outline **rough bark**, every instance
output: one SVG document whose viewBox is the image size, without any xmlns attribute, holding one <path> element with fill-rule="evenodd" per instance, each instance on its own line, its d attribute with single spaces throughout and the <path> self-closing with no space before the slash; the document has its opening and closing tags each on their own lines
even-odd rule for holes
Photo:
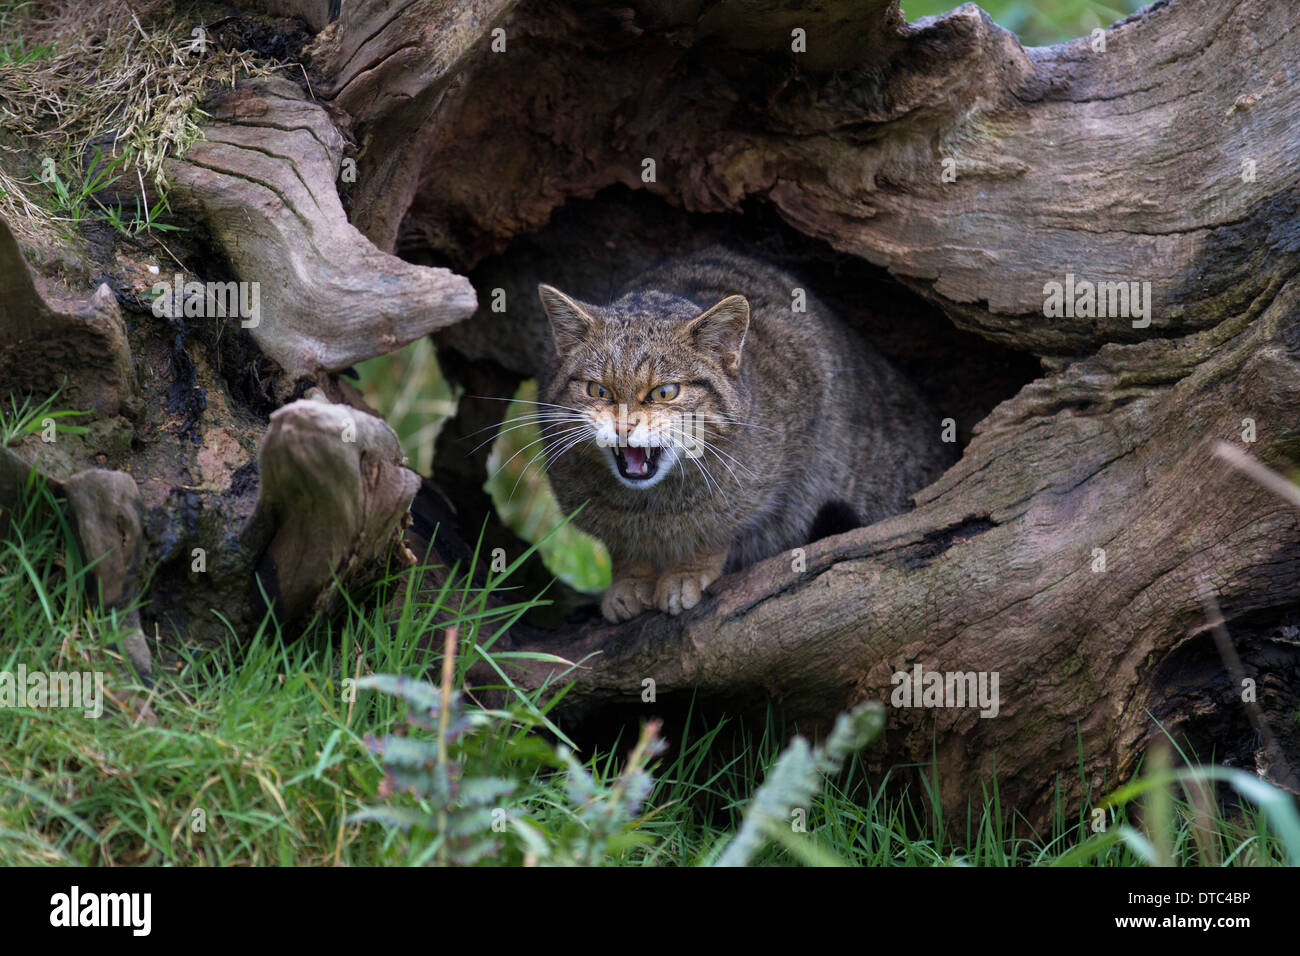
<svg viewBox="0 0 1300 956">
<path fill-rule="evenodd" d="M 262 488 L 250 527 L 264 523 L 275 529 L 258 568 L 259 578 L 278 601 L 280 614 L 290 626 L 300 625 L 315 611 L 328 611 L 337 592 L 336 581 L 351 582 L 365 576 L 356 572 L 367 563 L 384 563 L 395 530 L 404 526 L 405 515 L 420 483 L 418 475 L 403 466 L 403 456 L 395 433 L 380 419 L 325 400 L 295 402 L 274 412 L 259 457 Z"/>
<path fill-rule="evenodd" d="M 421 164 L 422 184 L 404 227 L 462 266 L 542 225 L 560 202 L 617 183 L 650 190 L 689 210 L 736 210 L 751 196 L 771 202 L 796 229 L 886 269 L 941 306 L 958 325 L 1041 355 L 1085 354 L 1108 340 L 1134 342 L 1207 328 L 1276 288 L 1275 252 L 1285 252 L 1293 204 L 1296 84 L 1281 67 L 1296 56 L 1295 10 L 1286 3 L 1185 0 L 1139 13 L 1105 31 L 1105 52 L 1096 52 L 1088 39 L 1028 52 L 971 4 L 937 20 L 899 28 L 891 4 L 826 4 L 822 15 L 882 23 L 890 39 L 880 57 L 844 54 L 810 14 L 807 60 L 790 51 L 789 31 L 772 31 L 766 47 L 751 40 L 763 18 L 784 24 L 789 15 L 776 3 L 719 3 L 698 21 L 690 9 L 641 4 L 620 15 L 554 3 L 519 8 L 507 23 L 509 53 L 481 56 L 427 129 Z M 1150 281 L 1156 298 L 1151 327 L 1138 329 L 1128 322 L 1043 318 L 1043 284 L 1068 272 L 1093 280 Z M 656 162 L 656 182 L 642 183 L 643 159 Z M 954 182 L 944 181 L 945 160 L 953 160 Z"/>
<path fill-rule="evenodd" d="M 0 301 L 0 377 L 10 384 L 13 406 L 22 406 L 18 396 L 58 394 L 52 411 L 80 410 L 78 419 L 45 418 L 49 426 L 0 444 L 0 506 L 11 507 L 22 498 L 31 470 L 40 474 L 68 506 L 85 558 L 91 562 L 103 605 L 124 610 L 125 647 L 138 670 L 148 675 L 153 662 L 135 603 L 143 596 L 147 615 L 166 642 L 212 643 L 227 635 L 227 622 L 240 636 L 256 626 L 269 597 L 290 634 L 314 612 L 330 610 L 337 583 L 362 582 L 384 564 L 399 541 L 419 478 L 406 467 L 395 434 L 381 419 L 347 404 L 334 404 L 319 390 L 272 413 L 269 426 L 241 407 L 230 382 L 208 363 L 223 357 L 185 339 L 190 331 L 180 321 L 165 334 L 141 317 L 130 336 L 109 286 L 100 284 L 87 302 L 64 301 L 53 291 L 42 295 L 21 256 L 6 261 L 9 292 Z M 16 246 L 0 221 L 0 255 Z M 172 335 L 182 344 L 171 355 L 157 347 Z M 152 589 L 141 596 L 141 582 L 152 574 Z M 340 402 L 348 394 L 335 383 Z M 70 422 L 85 433 L 61 428 Z"/>
<path fill-rule="evenodd" d="M 474 293 L 467 280 L 446 270 L 417 267 L 378 250 L 347 221 L 335 184 L 340 172 L 344 139 L 323 108 L 307 100 L 296 86 L 282 79 L 264 79 L 222 98 L 213 108 L 204 139 L 166 167 L 179 206 L 192 208 L 214 234 L 241 280 L 259 284 L 260 314 L 241 319 L 264 352 L 285 370 L 284 382 L 340 371 L 364 359 L 395 350 L 434 329 L 469 316 L 475 307 Z"/>
<path fill-rule="evenodd" d="M 352 118 L 361 152 L 355 195 L 354 224 L 380 248 L 391 249 L 419 184 L 415 171 L 424 168 L 422 158 L 447 91 L 485 54 L 483 41 L 515 5 L 516 0 L 414 0 L 365 0 L 344 5 L 338 18 L 319 34 L 310 51 L 310 63 L 321 78 L 321 94 Z M 480 121 L 492 121 L 485 111 Z"/>
<path fill-rule="evenodd" d="M 47 287 L 45 296 L 39 290 L 10 228 L 0 219 L 0 297 L 6 320 L 0 328 L 0 390 L 13 396 L 26 392 L 47 395 L 61 389 L 65 399 L 76 406 L 114 416 L 138 399 L 122 315 L 108 287 L 99 285 L 88 301 L 77 301 L 65 291 Z M 78 374 L 69 377 L 69 368 L 76 367 Z"/>
<path fill-rule="evenodd" d="M 0 382 L 16 397 L 57 395 L 55 410 L 78 410 L 85 435 L 66 430 L 17 438 L 0 448 L 0 504 L 17 501 L 33 467 L 68 501 L 86 557 L 94 561 L 105 605 L 130 607 L 148 570 L 153 579 L 144 612 L 163 641 L 207 644 L 254 629 L 270 598 L 288 634 L 333 603 L 337 583 L 354 586 L 383 567 L 400 538 L 419 478 L 406 467 L 395 434 L 330 373 L 385 352 L 473 312 L 474 294 L 467 280 L 446 270 L 413 265 L 378 250 L 347 222 L 335 184 L 345 141 L 324 109 L 287 81 L 268 79 L 239 89 L 211 104 L 207 138 L 168 168 L 175 205 L 202 223 L 221 255 L 195 254 L 210 274 L 177 269 L 180 282 L 236 279 L 260 288 L 260 311 L 252 317 L 229 312 L 231 300 L 188 290 L 159 311 L 144 296 L 161 271 L 119 256 L 112 280 L 81 301 L 67 287 L 33 275 L 6 226 L 0 223 Z M 142 673 L 152 666 L 133 611 L 128 649 Z M 312 401 L 292 401 L 316 382 Z M 135 314 L 126 322 L 119 300 Z"/>
<path fill-rule="evenodd" d="M 618 629 L 597 622 L 553 636 L 516 632 L 517 646 L 586 661 L 566 707 L 639 701 L 648 677 L 662 696 L 692 692 L 743 704 L 772 698 L 813 724 L 861 697 L 888 697 L 892 674 L 913 668 L 1000 672 L 1003 704 L 997 720 L 961 710 L 893 712 L 888 758 L 926 760 L 935 746 L 950 807 L 995 763 L 1017 805 L 1045 807 L 1057 779 L 1076 790 L 1079 743 L 1091 785 L 1130 774 L 1156 730 L 1147 711 L 1203 747 L 1253 765 L 1248 719 L 1210 641 L 1199 594 L 1207 577 L 1224 605 L 1229 629 L 1248 649 L 1271 716 L 1294 763 L 1298 517 L 1287 505 L 1210 457 L 1211 440 L 1225 438 L 1284 471 L 1297 459 L 1296 207 L 1297 83 L 1280 64 L 1296 59 L 1300 14 L 1282 2 L 1180 2 L 1156 6 L 1106 31 L 1104 51 L 1090 39 L 1028 52 L 971 5 L 939 19 L 904 27 L 892 5 L 826 5 L 804 19 L 810 56 L 790 52 L 791 14 L 775 3 L 715 4 L 706 11 L 641 2 L 621 11 L 523 3 L 505 19 L 506 53 L 479 53 L 424 127 L 420 180 L 402 239 L 468 269 L 543 225 L 561 203 L 617 184 L 651 191 L 688 211 L 735 211 L 759 199 L 796 229 L 884 269 L 966 330 L 1041 358 L 1045 373 L 981 422 L 960 463 L 918 496 L 915 512 L 810 547 L 805 572 L 779 557 L 718 583 L 716 598 L 680 619 L 650 613 Z M 523 377 L 537 372 L 540 319 L 519 282 L 507 314 L 480 313 L 439 337 L 463 359 L 493 362 Z M 1078 280 L 1151 283 L 1151 315 L 1045 317 L 1045 283 Z M 838 19 L 868 24 L 853 43 L 839 44 Z M 1273 755 L 1273 779 L 1296 786 L 1289 769 Z M 554 669 L 536 665 L 523 680 L 538 687 Z M 656 160 L 656 181 L 642 182 L 643 158 Z"/>
</svg>

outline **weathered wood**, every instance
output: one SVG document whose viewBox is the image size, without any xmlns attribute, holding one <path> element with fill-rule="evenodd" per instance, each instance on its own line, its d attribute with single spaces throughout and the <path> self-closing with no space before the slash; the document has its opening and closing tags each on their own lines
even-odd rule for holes
<svg viewBox="0 0 1300 956">
<path fill-rule="evenodd" d="M 396 435 L 383 420 L 313 395 L 274 411 L 259 454 L 261 486 L 256 510 L 249 528 L 267 525 L 274 529 L 258 568 L 258 577 L 283 623 L 290 629 L 303 625 L 313 612 L 329 613 L 339 586 L 354 584 L 386 561 L 392 544 L 399 538 L 404 519 L 421 479 L 406 467 Z"/>
<path fill-rule="evenodd" d="M 43 396 L 60 389 L 65 404 L 114 416 L 138 399 L 138 389 L 132 368 L 123 319 L 110 289 L 100 284 L 88 300 L 81 300 L 51 283 L 43 282 L 41 291 L 7 223 L 0 219 L 0 393 L 16 395 L 37 393 Z"/>
<path fill-rule="evenodd" d="M 167 168 L 177 202 L 207 224 L 228 256 L 240 281 L 258 283 L 261 315 L 242 321 L 260 347 L 284 369 L 288 388 L 302 375 L 315 378 L 396 349 L 437 328 L 472 314 L 476 298 L 467 280 L 446 270 L 410 264 L 378 250 L 347 221 L 336 187 L 344 140 L 324 109 L 305 99 L 297 87 L 285 80 L 262 79 L 219 99 L 204 135 L 182 160 L 169 161 Z"/>
<path fill-rule="evenodd" d="M 958 325 L 1040 355 L 1085 354 L 1106 341 L 1136 341 L 1208 328 L 1261 295 L 1275 295 L 1276 255 L 1289 256 L 1300 171 L 1288 158 L 1300 148 L 1299 85 L 1286 65 L 1300 56 L 1297 9 L 1281 0 L 1257 0 L 1228 7 L 1210 0 L 1156 5 L 1106 30 L 1104 53 L 1089 39 L 1028 51 L 971 4 L 940 18 L 900 27 L 894 4 L 824 4 L 825 25 L 808 13 L 806 56 L 792 52 L 786 22 L 801 15 L 773 2 L 719 3 L 698 19 L 694 9 L 642 1 L 617 14 L 546 3 L 517 8 L 506 24 L 507 53 L 477 56 L 423 131 L 420 186 L 403 229 L 463 267 L 541 225 L 562 201 L 617 183 L 649 190 L 689 210 L 736 210 L 750 197 L 771 202 L 794 227 L 886 269 L 944 308 Z M 1150 282 L 1154 301 L 1149 328 L 1135 328 L 1129 318 L 1044 318 L 1044 284 L 1070 274 L 1092 281 Z M 837 20 L 883 25 L 875 64 L 862 63 L 870 44 L 841 49 Z M 641 181 L 646 158 L 655 160 L 655 182 Z M 956 180 L 943 179 L 948 159 Z"/>
<path fill-rule="evenodd" d="M 423 157 L 434 129 L 430 122 L 439 113 L 444 96 L 478 58 L 488 54 L 483 42 L 515 6 L 515 0 L 363 0 L 344 5 L 337 20 L 320 33 L 308 51 L 313 70 L 321 76 L 319 93 L 352 118 L 361 147 L 354 196 L 354 225 L 382 249 L 393 249 L 402 220 L 416 194 Z"/>
<path fill-rule="evenodd" d="M 132 605 L 139 592 L 144 543 L 143 530 L 144 509 L 139 490 L 131 476 L 123 472 L 103 469 L 88 469 L 77 473 L 61 485 L 73 516 L 83 556 L 93 563 L 92 573 L 99 586 L 99 599 L 106 607 L 123 609 L 123 624 L 128 633 L 124 639 L 125 649 L 136 670 L 147 677 L 152 674 L 152 656 L 141 629 L 138 609 Z"/>
<path fill-rule="evenodd" d="M 326 373 L 393 348 L 472 311 L 475 297 L 467 281 L 445 270 L 412 265 L 379 251 L 346 222 L 334 183 L 344 140 L 325 112 L 285 81 L 266 80 L 221 99 L 206 140 L 169 168 L 179 203 L 204 218 L 240 280 L 260 286 L 260 311 L 246 331 L 280 365 L 267 367 L 256 346 L 240 341 L 242 316 L 214 312 L 204 296 L 197 311 L 156 309 L 132 295 L 138 315 L 130 333 L 107 284 L 82 303 L 49 284 L 40 291 L 7 227 L 1 226 L 0 379 L 15 396 L 45 397 L 60 387 L 57 409 L 83 411 L 86 434 L 31 435 L 0 450 L 0 505 L 12 505 L 33 466 L 67 501 L 107 606 L 129 605 L 147 566 L 153 580 L 145 611 L 165 640 L 207 644 L 255 628 L 267 593 L 290 632 L 330 604 L 337 582 L 350 587 L 380 568 L 400 538 L 403 518 L 420 479 L 405 467 L 396 437 L 383 421 L 347 404 L 357 399 Z M 267 392 L 290 398 L 303 377 L 321 380 L 320 401 L 294 403 L 275 412 L 257 458 Z M 149 654 L 132 611 L 129 651 L 141 671 L 149 671 Z M 266 374 L 251 396 L 247 380 Z"/>
<path fill-rule="evenodd" d="M 1188 717 L 1186 696 L 1171 694 L 1164 668 L 1191 647 L 1198 658 L 1218 661 L 1202 611 L 1199 582 L 1207 575 L 1220 598 L 1235 636 L 1260 636 L 1291 659 L 1283 673 L 1250 673 L 1270 688 L 1263 705 L 1294 756 L 1297 643 L 1280 629 L 1300 604 L 1300 513 L 1212 458 L 1213 438 L 1240 443 L 1245 416 L 1258 423 L 1254 454 L 1280 467 L 1291 468 L 1298 450 L 1289 427 L 1300 404 L 1300 347 L 1295 322 L 1300 286 L 1293 282 L 1264 315 L 1181 341 L 1108 348 L 1026 389 L 984 421 L 960 462 L 919 497 L 916 511 L 808 547 L 806 571 L 792 571 L 792 555 L 779 556 L 717 583 L 717 597 L 681 619 L 650 613 L 616 629 L 597 622 L 575 635 L 521 642 L 516 646 L 587 661 L 566 701 L 569 707 L 640 700 L 644 678 L 653 678 L 660 698 L 676 694 L 779 700 L 792 716 L 817 723 L 857 699 L 889 699 L 892 676 L 922 664 L 926 670 L 998 672 L 1002 699 L 998 719 L 981 719 L 973 710 L 892 711 L 890 752 L 924 762 L 935 745 L 946 797 L 958 806 L 971 782 L 996 766 L 1012 803 L 1043 808 L 1056 782 L 1043 768 L 1067 772 L 1081 743 L 1089 779 L 1098 786 L 1131 773 L 1157 730 L 1147 710 L 1177 730 Z M 1208 694 L 1222 712 L 1240 710 L 1240 692 L 1218 668 L 1218 678 L 1183 694 Z M 531 665 L 522 683 L 540 687 L 554 668 Z M 1296 789 L 1298 783 L 1280 768 L 1274 778 Z"/>
<path fill-rule="evenodd" d="M 828 4 L 805 16 L 774 3 L 718 3 L 706 12 L 643 1 L 616 12 L 551 3 L 520 4 L 504 22 L 507 52 L 474 57 L 422 126 L 421 177 L 402 234 L 465 269 L 542 225 L 561 202 L 616 184 L 645 189 L 689 210 L 735 211 L 755 197 L 772 204 L 793 227 L 887 270 L 965 329 L 1042 357 L 1046 373 L 980 423 L 959 464 L 918 496 L 915 512 L 811 546 L 804 573 L 786 555 L 722 580 L 712 601 L 679 619 L 649 613 L 617 629 L 599 623 L 549 636 L 517 630 L 514 647 L 589 660 L 565 704 L 572 710 L 640 700 L 647 677 L 660 692 L 743 702 L 778 698 L 794 717 L 816 724 L 861 697 L 889 697 L 892 675 L 912 668 L 999 672 L 1003 702 L 997 720 L 960 710 L 893 712 L 887 758 L 924 761 L 937 752 L 946 803 L 955 808 L 994 760 L 1016 805 L 1044 810 L 1059 772 L 1064 793 L 1080 793 L 1079 746 L 1090 786 L 1133 771 L 1155 729 L 1146 712 L 1228 758 L 1253 766 L 1248 720 L 1208 637 L 1197 581 L 1208 574 L 1258 681 L 1270 687 L 1264 707 L 1295 756 L 1296 648 L 1287 631 L 1299 606 L 1300 524 L 1287 506 L 1210 459 L 1212 438 L 1247 444 L 1257 457 L 1284 470 L 1297 459 L 1297 222 L 1296 115 L 1300 86 L 1285 66 L 1300 54 L 1300 12 L 1275 0 L 1221 6 L 1206 0 L 1152 6 L 1094 38 L 1028 52 L 973 6 L 905 27 L 894 4 Z M 514 305 L 502 316 L 483 311 L 445 336 L 466 356 L 532 374 L 543 337 L 535 308 Z M 1047 315 L 1048 284 L 1078 281 L 1150 284 L 1150 314 Z M 808 57 L 789 48 L 795 25 L 807 30 Z M 539 687 L 554 669 L 533 665 L 520 679 Z M 856 23 L 858 42 L 840 43 L 839 20 Z M 1274 766 L 1271 778 L 1295 788 L 1289 768 Z M 642 181 L 643 159 L 655 160 L 654 181 Z"/>
</svg>

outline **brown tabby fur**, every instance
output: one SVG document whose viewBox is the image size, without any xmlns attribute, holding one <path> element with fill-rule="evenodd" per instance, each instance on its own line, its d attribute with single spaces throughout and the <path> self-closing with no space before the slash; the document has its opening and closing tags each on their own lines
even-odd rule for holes
<svg viewBox="0 0 1300 956">
<path fill-rule="evenodd" d="M 791 311 L 796 279 L 764 262 L 724 250 L 708 249 L 665 263 L 640 277 L 633 288 L 605 307 L 575 301 L 547 285 L 539 288 L 556 344 L 554 359 L 541 385 L 536 417 L 542 425 L 551 484 L 562 507 L 568 512 L 587 502 L 575 522 L 606 544 L 613 562 L 612 582 L 601 607 L 608 620 L 624 620 L 651 606 L 675 614 L 698 603 L 705 588 L 722 573 L 807 543 L 815 518 L 827 503 L 846 502 L 864 524 L 907 509 L 907 496 L 934 480 L 947 458 L 937 417 L 899 373 L 831 316 L 825 305 L 808 295 L 805 314 Z M 613 448 L 598 445 L 597 433 L 625 445 L 663 444 L 658 480 L 632 486 L 616 474 Z M 649 390 L 680 383 L 680 393 L 672 401 L 646 400 Z M 647 440 L 642 423 L 651 431 L 674 421 L 679 428 Z M 611 391 L 606 399 L 587 395 L 592 380 Z M 617 424 L 620 403 L 626 407 L 623 427 Z M 704 453 L 693 460 L 684 454 L 691 447 Z M 693 435 L 709 444 L 687 445 Z"/>
</svg>

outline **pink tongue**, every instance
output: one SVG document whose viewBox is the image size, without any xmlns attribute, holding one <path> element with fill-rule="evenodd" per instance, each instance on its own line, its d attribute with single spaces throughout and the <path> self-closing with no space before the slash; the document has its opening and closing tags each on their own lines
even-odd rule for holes
<svg viewBox="0 0 1300 956">
<path fill-rule="evenodd" d="M 640 474 L 648 471 L 647 458 L 647 452 L 645 448 L 628 446 L 623 449 L 624 458 L 626 463 L 626 469 L 629 474 Z"/>
</svg>

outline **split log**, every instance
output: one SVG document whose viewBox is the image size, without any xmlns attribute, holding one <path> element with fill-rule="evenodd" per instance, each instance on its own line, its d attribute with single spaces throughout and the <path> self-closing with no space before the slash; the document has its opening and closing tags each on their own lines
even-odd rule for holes
<svg viewBox="0 0 1300 956">
<path fill-rule="evenodd" d="M 775 3 L 718 3 L 705 10 L 642 1 L 616 11 L 557 3 L 518 4 L 502 22 L 507 49 L 493 54 L 487 37 L 407 145 L 420 174 L 398 241 L 461 268 L 510 272 L 509 243 L 539 229 L 563 202 L 617 185 L 646 190 L 689 212 L 734 212 L 764 201 L 795 229 L 886 271 L 964 330 L 1038 358 L 1044 373 L 980 422 L 958 465 L 918 495 L 914 512 L 810 546 L 803 571 L 790 555 L 772 559 L 715 584 L 715 598 L 679 619 L 651 613 L 615 629 L 597 621 L 549 635 L 516 629 L 513 646 L 587 661 L 564 705 L 579 709 L 639 700 L 648 677 L 661 698 L 699 693 L 744 705 L 776 698 L 795 718 L 815 725 L 862 697 L 889 698 L 894 674 L 926 670 L 998 672 L 1003 703 L 995 720 L 966 709 L 893 711 L 882 761 L 938 759 L 946 803 L 955 808 L 995 763 L 1011 802 L 1043 810 L 1057 787 L 1080 793 L 1079 747 L 1088 784 L 1100 787 L 1132 772 L 1157 730 L 1148 713 L 1207 753 L 1254 766 L 1253 730 L 1208 635 L 1199 583 L 1209 576 L 1293 764 L 1299 751 L 1294 726 L 1300 525 L 1288 506 L 1210 458 L 1211 440 L 1231 440 L 1284 471 L 1297 460 L 1297 188 L 1295 116 L 1300 87 L 1281 65 L 1298 54 L 1300 15 L 1286 3 L 1257 0 L 1224 8 L 1206 0 L 1152 6 L 1090 39 L 1029 51 L 970 4 L 946 16 L 905 26 L 894 3 L 830 4 L 799 12 Z M 487 311 L 438 335 L 461 363 L 487 362 L 522 377 L 536 374 L 546 328 L 520 282 L 506 314 Z M 1050 283 L 1102 292 L 1053 314 Z M 361 156 L 361 176 L 376 162 L 392 177 L 392 157 Z M 553 669 L 531 666 L 523 683 L 540 687 Z M 1289 768 L 1275 758 L 1273 780 L 1295 787 Z M 791 50 L 794 29 L 805 31 L 807 55 Z"/>
</svg>

